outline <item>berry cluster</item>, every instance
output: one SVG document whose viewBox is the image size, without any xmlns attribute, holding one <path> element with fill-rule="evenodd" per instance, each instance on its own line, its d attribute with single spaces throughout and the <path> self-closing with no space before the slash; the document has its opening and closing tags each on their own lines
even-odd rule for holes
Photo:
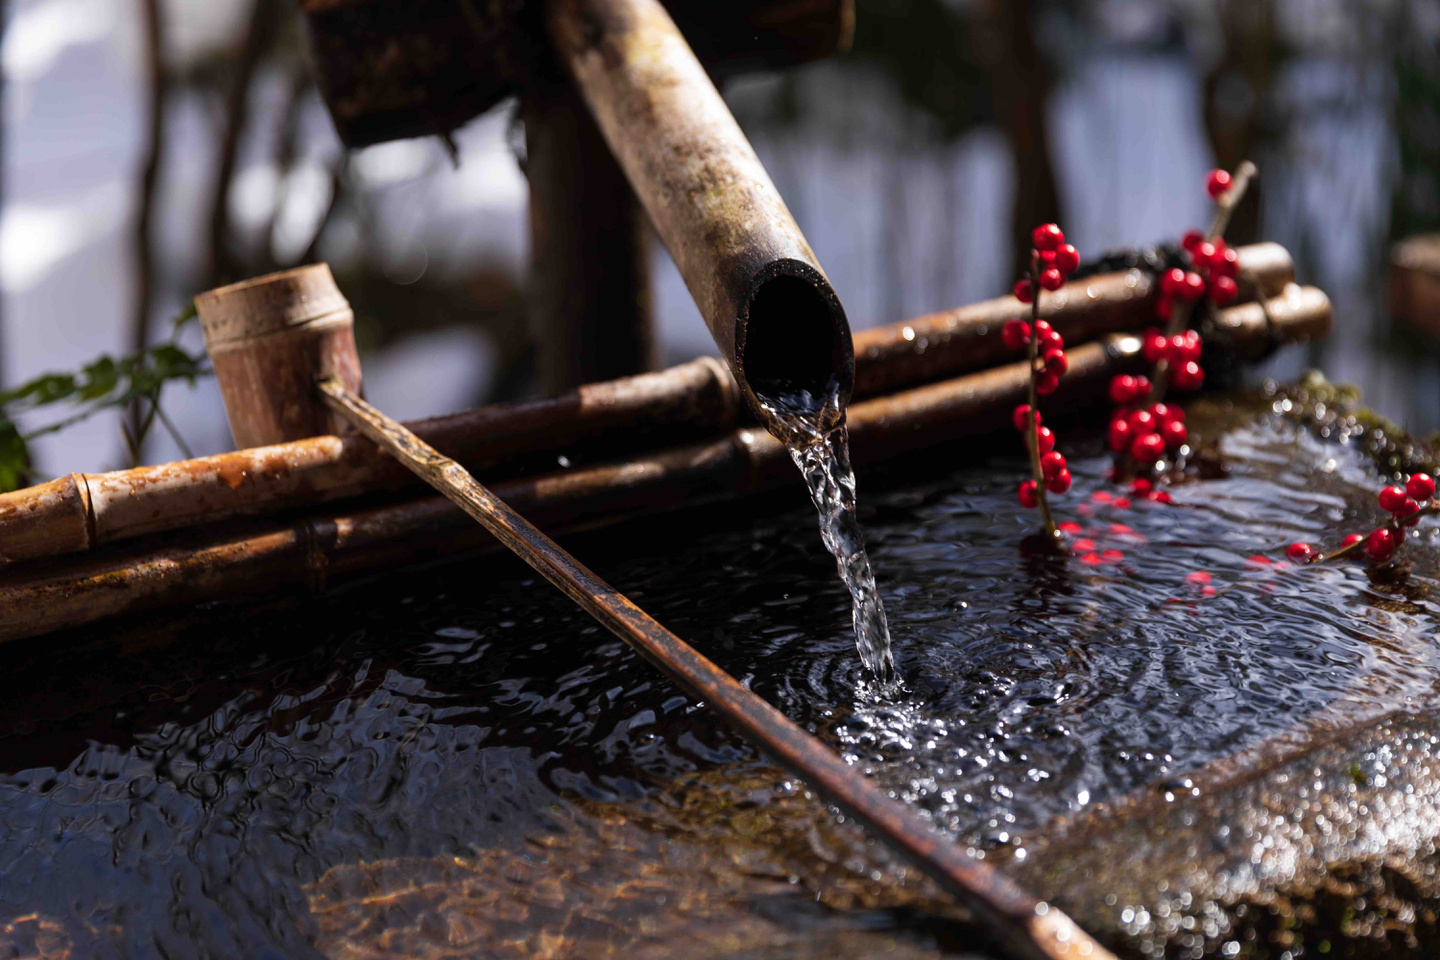
<svg viewBox="0 0 1440 960">
<path fill-rule="evenodd" d="M 1030 455 L 1033 477 L 1021 483 L 1018 490 L 1018 500 L 1026 508 L 1040 508 L 1047 531 L 1053 539 L 1057 533 L 1048 508 L 1046 493 L 1063 494 L 1071 488 L 1072 479 L 1065 457 L 1054 449 L 1055 437 L 1050 428 L 1043 426 L 1038 408 L 1038 397 L 1052 395 L 1068 368 L 1063 337 L 1046 321 L 1039 318 L 1039 291 L 1055 291 L 1063 285 L 1067 276 L 1080 266 L 1080 257 L 1075 247 L 1067 243 L 1059 226 L 1052 223 L 1036 227 L 1033 232 L 1029 276 L 1015 284 L 1014 295 L 1018 300 L 1031 305 L 1031 320 L 1011 319 L 1001 329 L 1002 342 L 1011 350 L 1027 350 L 1030 362 L 1029 402 L 1016 407 L 1013 413 L 1013 426 L 1025 436 Z"/>
<path fill-rule="evenodd" d="M 1167 451 L 1178 451 L 1188 440 L 1184 411 L 1177 406 L 1160 402 L 1146 403 L 1150 390 L 1149 378 L 1142 376 L 1136 377 L 1125 375 L 1113 379 L 1110 388 L 1110 398 L 1117 408 L 1112 417 L 1109 429 L 1109 446 L 1114 453 L 1130 456 L 1136 463 L 1151 464 L 1163 458 Z"/>
<path fill-rule="evenodd" d="M 1250 173 L 1243 173 L 1239 182 L 1224 170 L 1213 170 L 1208 177 L 1207 191 L 1220 207 L 1209 237 L 1196 230 L 1187 231 L 1181 243 L 1189 268 L 1173 267 L 1161 275 L 1154 310 L 1169 329 L 1150 328 L 1143 336 L 1143 355 L 1152 366 L 1151 377 L 1120 375 L 1111 381 L 1109 393 L 1115 408 L 1109 431 L 1110 447 L 1118 456 L 1131 458 L 1137 468 L 1152 467 L 1169 452 L 1179 452 L 1189 440 L 1182 410 L 1161 402 L 1167 385 L 1186 393 L 1200 389 L 1206 376 L 1200 364 L 1202 345 L 1198 332 L 1186 328 L 1189 311 L 1203 300 L 1219 306 L 1232 302 L 1238 294 L 1239 254 L 1220 237 L 1229 211 L 1242 193 Z"/>
<path fill-rule="evenodd" d="M 1390 519 L 1366 535 L 1357 533 L 1345 537 L 1340 548 L 1328 555 L 1322 555 L 1310 544 L 1301 542 L 1293 543 L 1285 550 L 1291 560 L 1306 563 L 1335 559 L 1358 550 L 1371 562 L 1380 563 L 1387 561 L 1405 540 L 1406 528 L 1417 523 L 1421 517 L 1438 510 L 1435 503 L 1436 482 L 1429 474 L 1415 473 L 1406 478 L 1405 486 L 1393 485 L 1381 488 L 1378 497 L 1380 507 L 1391 515 Z"/>
</svg>

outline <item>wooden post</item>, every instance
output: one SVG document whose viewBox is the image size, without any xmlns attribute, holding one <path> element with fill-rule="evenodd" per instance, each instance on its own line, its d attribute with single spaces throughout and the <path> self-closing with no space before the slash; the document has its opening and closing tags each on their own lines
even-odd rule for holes
<svg viewBox="0 0 1440 960">
<path fill-rule="evenodd" d="M 542 393 L 552 397 L 578 385 L 644 372 L 656 366 L 648 262 L 650 231 L 639 203 L 580 98 L 567 83 L 548 84 L 525 97 L 524 115 L 527 151 L 526 171 L 530 188 L 531 263 L 528 294 L 537 346 L 536 367 Z"/>
<path fill-rule="evenodd" d="M 202 293 L 194 299 L 210 357 L 220 386 L 236 447 L 246 449 L 340 432 L 349 428 L 329 411 L 313 390 L 317 371 L 333 377 L 357 393 L 361 387 L 361 373 L 353 332 L 353 314 L 326 264 L 315 264 L 271 274 Z"/>
</svg>

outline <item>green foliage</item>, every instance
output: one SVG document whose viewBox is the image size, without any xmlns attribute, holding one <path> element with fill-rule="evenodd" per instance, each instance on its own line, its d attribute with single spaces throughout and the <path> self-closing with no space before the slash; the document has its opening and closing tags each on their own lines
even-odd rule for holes
<svg viewBox="0 0 1440 960">
<path fill-rule="evenodd" d="M 148 413 L 140 422 L 138 436 L 128 437 L 133 453 L 139 447 L 150 426 L 159 419 L 185 447 L 159 406 L 160 394 L 167 383 L 182 380 L 190 384 L 210 372 L 205 354 L 190 355 L 176 343 L 176 335 L 195 317 L 193 305 L 174 320 L 174 332 L 170 340 L 132 355 L 115 358 L 104 354 L 74 372 L 47 373 L 7 391 L 0 391 L 0 491 L 15 490 L 29 481 L 32 464 L 27 441 L 61 430 L 105 410 L 141 405 L 148 406 Z M 21 414 L 54 407 L 61 414 L 48 423 L 22 434 L 15 421 Z"/>
</svg>

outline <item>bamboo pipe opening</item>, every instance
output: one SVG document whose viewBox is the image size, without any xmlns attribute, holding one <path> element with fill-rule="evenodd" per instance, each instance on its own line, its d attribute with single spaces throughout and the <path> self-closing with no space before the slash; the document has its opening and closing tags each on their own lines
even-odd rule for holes
<svg viewBox="0 0 1440 960">
<path fill-rule="evenodd" d="M 848 401 L 854 378 L 854 359 L 849 328 L 843 309 L 830 287 L 812 267 L 799 261 L 787 260 L 772 264 L 771 276 L 757 284 L 736 331 L 736 349 L 744 381 L 757 397 L 769 399 L 781 393 L 803 390 L 817 398 L 827 395 L 833 386 L 838 387 L 842 403 Z"/>
</svg>

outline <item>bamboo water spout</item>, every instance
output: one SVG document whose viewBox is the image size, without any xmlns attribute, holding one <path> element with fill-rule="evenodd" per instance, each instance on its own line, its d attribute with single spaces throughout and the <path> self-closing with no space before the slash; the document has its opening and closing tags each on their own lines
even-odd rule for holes
<svg viewBox="0 0 1440 960">
<path fill-rule="evenodd" d="M 545 5 L 546 26 L 559 58 L 571 75 L 611 149 L 674 260 L 746 402 L 763 423 L 767 415 L 759 399 L 793 387 L 823 396 L 832 382 L 839 387 L 841 407 L 848 401 L 854 378 L 854 356 L 845 312 L 806 240 L 707 73 L 659 0 L 550 0 Z"/>
</svg>

